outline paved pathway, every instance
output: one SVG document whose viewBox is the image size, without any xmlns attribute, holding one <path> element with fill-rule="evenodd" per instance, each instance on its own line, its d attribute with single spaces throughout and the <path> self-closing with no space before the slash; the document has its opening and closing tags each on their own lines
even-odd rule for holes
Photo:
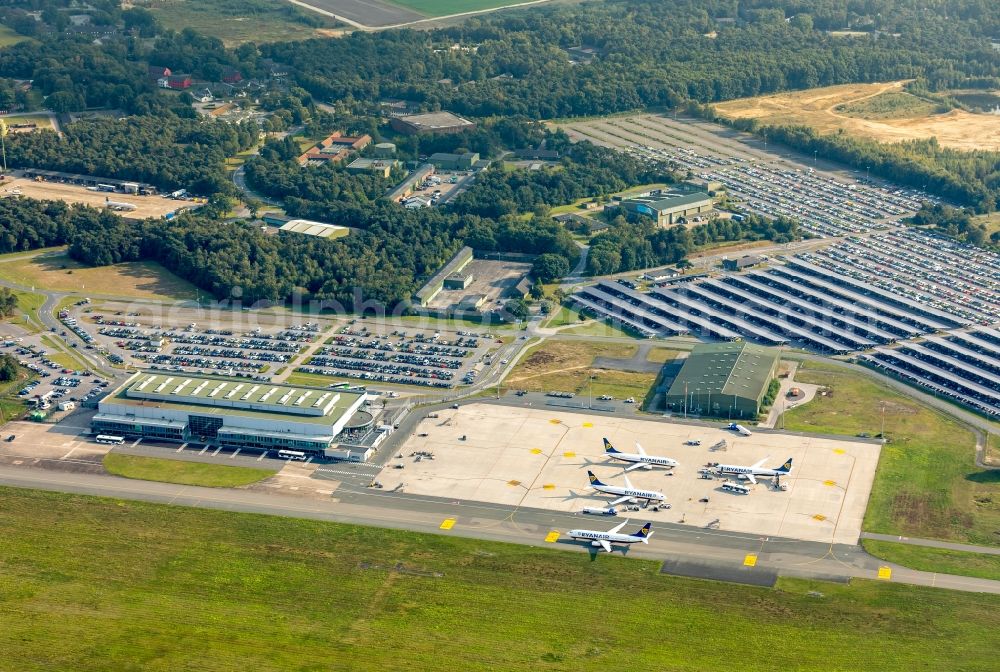
<svg viewBox="0 0 1000 672">
<path fill-rule="evenodd" d="M 862 532 L 860 536 L 863 539 L 892 542 L 925 547 L 937 548 L 956 551 L 986 554 L 993 555 L 1000 555 L 1000 547 L 992 547 L 957 543 L 892 535 L 874 533 Z"/>
</svg>

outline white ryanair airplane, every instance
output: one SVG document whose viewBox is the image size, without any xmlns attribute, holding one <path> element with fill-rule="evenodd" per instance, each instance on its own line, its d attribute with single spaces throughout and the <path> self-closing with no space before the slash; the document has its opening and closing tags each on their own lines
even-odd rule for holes
<svg viewBox="0 0 1000 672">
<path fill-rule="evenodd" d="M 678 466 L 678 462 L 670 458 L 647 455 L 644 450 L 638 442 L 636 444 L 637 453 L 623 453 L 614 448 L 608 439 L 603 439 L 606 456 L 621 461 L 633 463 L 624 469 L 625 473 L 641 468 L 649 470 L 656 466 L 671 468 Z"/>
<path fill-rule="evenodd" d="M 627 476 L 623 476 L 625 483 L 625 487 L 617 486 L 612 486 L 602 483 L 592 472 L 588 470 L 588 475 L 591 486 L 599 492 L 606 494 L 620 496 L 615 500 L 610 502 L 609 506 L 613 506 L 627 501 L 636 500 L 644 500 L 647 505 L 651 501 L 661 502 L 665 500 L 665 494 L 655 491 L 640 490 L 633 487 Z"/>
<path fill-rule="evenodd" d="M 792 458 L 788 458 L 780 467 L 772 469 L 762 467 L 763 463 L 767 461 L 767 457 L 750 466 L 728 465 L 719 464 L 715 467 L 718 473 L 735 475 L 744 477 L 754 484 L 758 483 L 755 477 L 772 477 L 779 478 L 790 473 L 792 466 Z"/>
<path fill-rule="evenodd" d="M 651 523 L 647 522 L 644 526 L 634 533 L 630 534 L 623 534 L 619 532 L 630 521 L 626 520 L 608 531 L 604 532 L 592 530 L 576 529 L 569 531 L 568 535 L 573 539 L 590 541 L 591 546 L 603 548 L 607 552 L 612 552 L 612 544 L 630 544 L 640 542 L 648 544 L 648 539 L 652 535 Z"/>
</svg>

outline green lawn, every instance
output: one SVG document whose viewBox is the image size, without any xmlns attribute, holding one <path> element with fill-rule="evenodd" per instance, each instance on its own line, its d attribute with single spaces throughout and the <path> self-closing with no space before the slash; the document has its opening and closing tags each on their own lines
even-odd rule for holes
<svg viewBox="0 0 1000 672">
<path fill-rule="evenodd" d="M 212 464 L 138 456 L 116 453 L 107 453 L 103 462 L 106 470 L 115 475 L 133 479 L 212 487 L 237 487 L 251 484 L 274 475 L 276 470 Z"/>
<path fill-rule="evenodd" d="M 807 361 L 795 376 L 798 381 L 828 385 L 833 393 L 787 412 L 784 425 L 790 430 L 853 435 L 864 432 L 877 436 L 881 425 L 881 405 L 885 404 L 885 429 L 889 443 L 883 447 L 864 526 L 868 531 L 917 537 L 934 538 L 984 545 L 1000 545 L 1000 473 L 981 470 L 974 465 L 974 436 L 970 430 L 948 417 L 893 391 L 862 374 Z"/>
<path fill-rule="evenodd" d="M 954 669 L 970 672 L 996 670 L 996 618 L 1000 597 L 862 581 L 847 585 L 784 579 L 773 590 L 664 576 L 656 563 L 467 539 L 274 517 L 0 488 L 0 566 L 0 641 L 5 669 L 94 671 L 252 670 L 259 672 L 298 670 L 499 670 L 578 671 L 626 668 L 698 672 L 733 668 L 734 654 L 741 670 L 877 670 L 881 672 Z"/>
<path fill-rule="evenodd" d="M 19 368 L 19 375 L 16 380 L 5 382 L 0 382 L 0 421 L 5 422 L 22 417 L 28 409 L 22 397 L 17 394 L 28 381 L 36 377 L 27 369 Z"/>
<path fill-rule="evenodd" d="M 569 327 L 559 333 L 565 334 L 612 337 L 618 337 L 639 338 L 634 334 L 630 333 L 605 321 L 595 320 L 578 326 Z"/>
<path fill-rule="evenodd" d="M 862 541 L 862 545 L 871 554 L 881 558 L 885 558 L 913 569 L 940 573 L 957 574 L 995 580 L 1000 580 L 1000 555 L 993 555 L 940 549 L 867 539 Z"/>
<path fill-rule="evenodd" d="M 0 25 L 0 48 L 11 46 L 27 40 L 32 39 L 19 34 L 9 27 L 5 25 Z"/>
<path fill-rule="evenodd" d="M 579 324 L 581 320 L 579 311 L 573 308 L 565 306 L 559 306 L 559 309 L 550 315 L 548 321 L 543 325 L 547 328 L 556 328 L 566 326 Z"/>
</svg>

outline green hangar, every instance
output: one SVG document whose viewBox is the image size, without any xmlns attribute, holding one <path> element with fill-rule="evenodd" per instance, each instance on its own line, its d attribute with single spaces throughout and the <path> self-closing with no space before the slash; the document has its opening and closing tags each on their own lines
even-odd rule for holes
<svg viewBox="0 0 1000 672">
<path fill-rule="evenodd" d="M 342 435 L 365 430 L 373 424 L 373 417 L 362 409 L 367 394 L 346 390 L 284 385 L 238 378 L 226 379 L 180 373 L 168 374 L 141 372 L 134 375 L 99 403 L 99 410 L 92 420 L 92 429 L 95 433 L 180 442 L 193 442 L 256 450 L 291 450 L 319 453 L 334 449 Z"/>
<path fill-rule="evenodd" d="M 779 350 L 741 341 L 723 343 L 697 345 L 688 356 L 666 394 L 664 402 L 666 410 L 675 413 L 696 414 L 735 419 L 757 417 L 771 382 L 776 377 L 779 360 Z"/>
</svg>

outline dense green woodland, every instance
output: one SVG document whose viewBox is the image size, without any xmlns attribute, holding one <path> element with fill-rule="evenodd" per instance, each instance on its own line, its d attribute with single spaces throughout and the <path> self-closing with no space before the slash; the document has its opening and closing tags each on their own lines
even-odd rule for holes
<svg viewBox="0 0 1000 672">
<path fill-rule="evenodd" d="M 56 113 L 105 106 L 121 116 L 68 124 L 63 137 L 47 132 L 7 139 L 10 164 L 132 179 L 219 198 L 197 215 L 131 225 L 112 214 L 25 202 L 1 207 L 25 209 L 6 218 L 3 243 L 12 250 L 66 242 L 75 258 L 94 264 L 153 258 L 221 298 L 280 301 L 296 296 L 355 306 L 361 297 L 391 304 L 405 299 L 460 246 L 542 254 L 538 275 L 551 279 L 576 263 L 578 250 L 568 232 L 546 215 L 551 206 L 612 193 L 632 185 L 673 180 L 664 167 L 644 165 L 588 143 L 571 145 L 563 134 L 546 132 L 535 120 L 680 105 L 706 114 L 704 103 L 786 89 L 913 77 L 929 92 L 951 87 L 986 88 L 1000 85 L 1000 62 L 989 41 L 1000 33 L 1000 3 L 983 0 L 820 0 L 617 0 L 548 6 L 473 18 L 455 26 L 425 31 L 356 32 L 342 39 L 226 47 L 194 30 L 164 31 L 144 9 L 123 10 L 110 0 L 95 0 L 85 9 L 97 25 L 117 26 L 124 37 L 101 45 L 59 32 L 69 0 L 0 0 L 0 18 L 36 39 L 0 50 L 0 103 L 25 104 L 39 94 Z M 288 213 L 354 227 L 350 237 L 336 241 L 266 236 L 254 225 L 217 221 L 235 190 L 224 169 L 224 159 L 255 144 L 258 128 L 197 119 L 187 94 L 159 91 L 147 73 L 148 65 L 162 65 L 214 82 L 231 69 L 267 83 L 260 95 L 261 107 L 274 113 L 262 130 L 278 131 L 302 124 L 314 138 L 336 129 L 382 137 L 378 101 L 401 98 L 425 110 L 444 108 L 477 118 L 476 130 L 455 136 L 395 137 L 402 159 L 413 160 L 436 151 L 470 150 L 497 159 L 504 150 L 545 144 L 564 153 L 557 166 L 539 171 L 489 170 L 448 207 L 407 211 L 381 198 L 394 180 L 346 173 L 342 167 L 302 168 L 294 160 L 300 149 L 293 140 L 274 140 L 245 165 L 248 182 L 266 195 L 284 200 Z M 771 138 L 827 155 L 985 210 L 995 209 L 1000 189 L 995 153 L 961 154 L 927 143 L 887 146 L 793 129 L 768 129 Z M 716 222 L 689 229 L 657 230 L 649 221 L 618 221 L 594 238 L 587 270 L 595 275 L 681 261 L 690 251 L 711 242 L 752 239 L 790 240 L 800 236 L 795 222 L 749 218 L 744 223 Z M 272 61 L 290 72 L 288 86 L 269 78 Z M 937 227 L 972 241 L 978 235 L 957 224 Z M 41 10 L 42 21 L 28 27 L 23 10 Z M 594 54 L 571 63 L 571 48 L 582 46 Z M 834 37 L 825 30 L 866 31 L 862 37 Z M 33 92 L 19 91 L 13 80 L 33 80 Z"/>
<path fill-rule="evenodd" d="M 202 119 L 184 119 L 172 116 L 163 117 L 133 116 L 121 120 L 105 118 L 83 120 L 68 126 L 62 136 L 47 130 L 29 134 L 9 136 L 6 141 L 7 161 L 13 167 L 38 168 L 148 182 L 164 189 L 186 188 L 196 194 L 234 193 L 235 189 L 224 170 L 224 159 L 254 145 L 259 131 L 254 125 L 237 125 Z"/>
</svg>

